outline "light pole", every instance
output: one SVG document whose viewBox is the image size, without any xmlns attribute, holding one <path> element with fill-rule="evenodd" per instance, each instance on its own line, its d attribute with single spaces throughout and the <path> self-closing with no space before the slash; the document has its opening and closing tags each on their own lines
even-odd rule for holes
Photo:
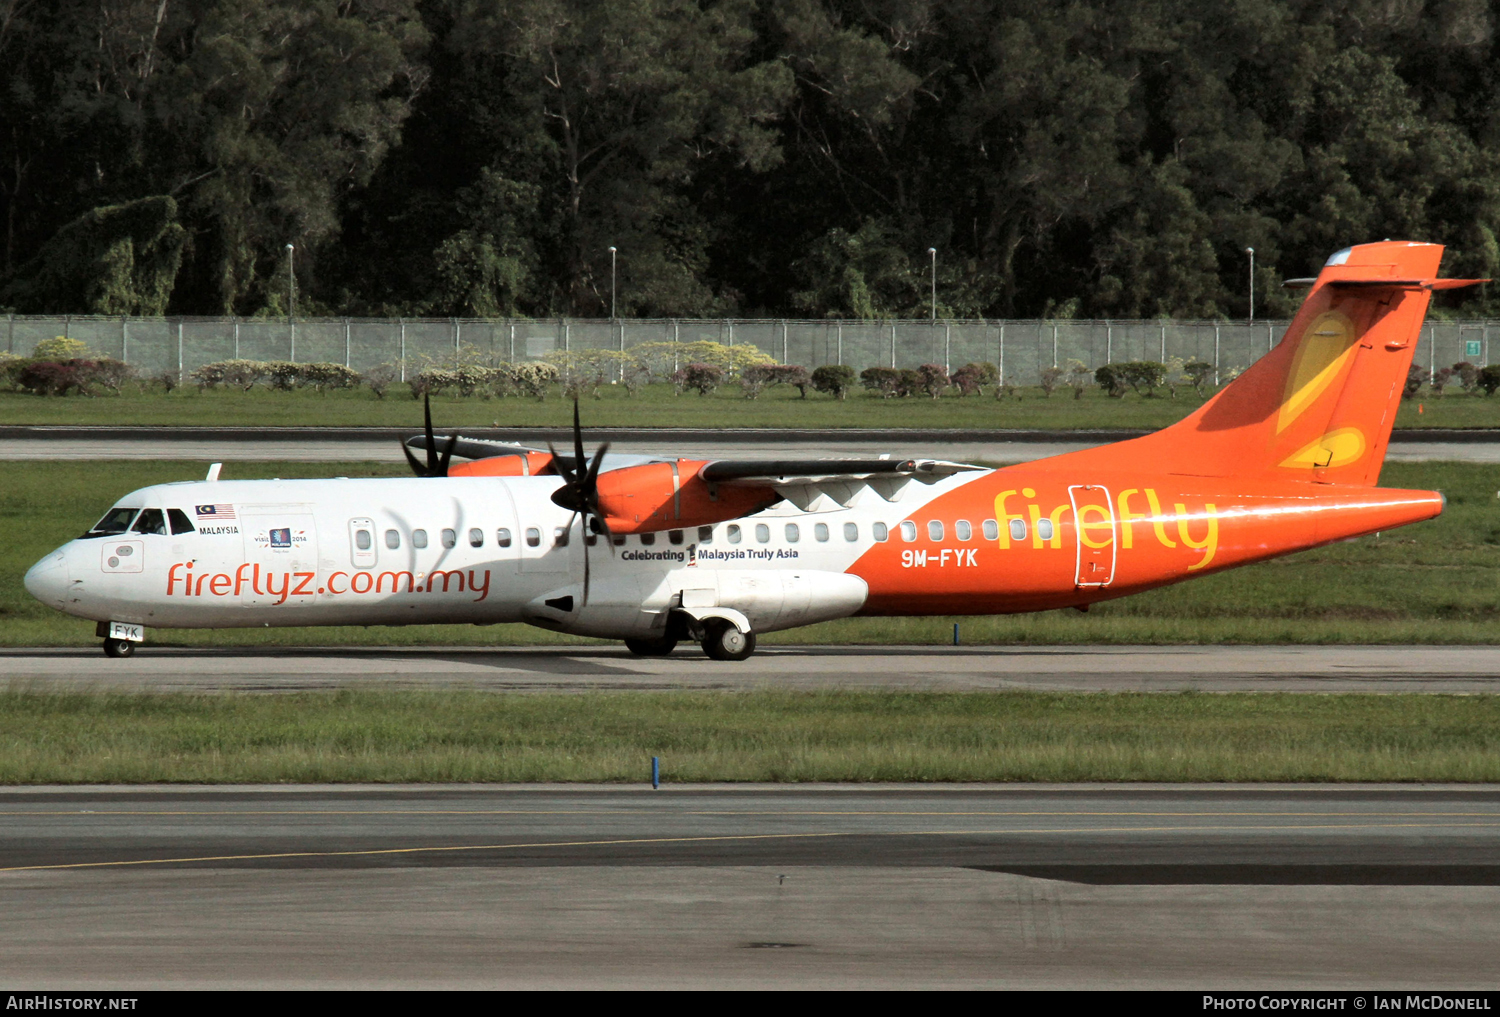
<svg viewBox="0 0 1500 1017">
<path fill-rule="evenodd" d="M 935 323 L 936 317 L 936 248 L 929 248 L 928 252 L 931 260 L 931 320 Z"/>
<path fill-rule="evenodd" d="M 295 363 L 295 286 L 294 263 L 294 244 L 288 243 L 284 246 L 288 256 L 289 298 L 288 317 L 290 344 L 290 359 Z"/>
<path fill-rule="evenodd" d="M 1255 289 L 1254 276 L 1254 247 L 1248 247 L 1244 249 L 1249 258 L 1249 273 L 1248 278 L 1249 286 L 1248 290 L 1249 294 L 1249 308 L 1248 323 L 1253 325 L 1254 319 L 1254 293 Z"/>
<path fill-rule="evenodd" d="M 616 259 L 617 251 L 616 247 L 612 246 L 608 248 L 611 257 L 611 320 L 616 319 Z"/>
</svg>

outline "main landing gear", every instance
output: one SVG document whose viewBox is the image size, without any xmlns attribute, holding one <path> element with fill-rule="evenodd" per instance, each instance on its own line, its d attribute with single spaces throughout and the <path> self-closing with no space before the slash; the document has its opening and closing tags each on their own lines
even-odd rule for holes
<svg viewBox="0 0 1500 1017">
<path fill-rule="evenodd" d="M 664 657 L 670 655 L 678 643 L 678 639 L 674 636 L 665 636 L 655 639 L 625 639 L 625 646 L 633 655 L 643 657 Z"/>
<path fill-rule="evenodd" d="M 730 621 L 719 618 L 706 619 L 699 625 L 695 623 L 684 623 L 681 617 L 677 616 L 664 634 L 655 638 L 632 638 L 624 640 L 626 648 L 634 655 L 640 657 L 664 657 L 670 655 L 682 639 L 698 638 L 706 655 L 712 659 L 722 661 L 743 661 L 753 654 L 756 644 L 755 633 L 743 633 Z"/>
<path fill-rule="evenodd" d="M 731 622 L 716 618 L 705 621 L 702 645 L 705 653 L 712 659 L 723 661 L 743 661 L 753 654 L 756 644 L 756 638 L 753 632 L 744 634 Z"/>
<path fill-rule="evenodd" d="M 113 658 L 127 658 L 133 655 L 135 648 L 134 642 L 122 639 L 106 638 L 103 644 L 103 649 L 106 656 Z"/>
</svg>

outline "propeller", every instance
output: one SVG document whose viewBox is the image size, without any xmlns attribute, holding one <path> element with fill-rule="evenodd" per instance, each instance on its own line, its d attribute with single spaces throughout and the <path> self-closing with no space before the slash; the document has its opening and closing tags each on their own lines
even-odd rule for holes
<svg viewBox="0 0 1500 1017">
<path fill-rule="evenodd" d="M 548 447 L 553 457 L 553 466 L 565 483 L 550 496 L 554 503 L 573 512 L 566 528 L 570 531 L 575 517 L 582 516 L 584 536 L 584 573 L 582 605 L 587 606 L 590 586 L 589 533 L 604 535 L 613 554 L 612 534 L 600 510 L 597 479 L 602 462 L 609 447 L 607 442 L 601 445 L 591 460 L 587 459 L 584 451 L 578 402 L 575 398 L 573 428 L 574 458 L 571 464 L 560 456 L 549 441 Z"/>
<path fill-rule="evenodd" d="M 433 428 L 430 407 L 430 397 L 424 393 L 424 413 L 426 462 L 425 466 L 413 455 L 409 447 L 403 441 L 402 448 L 407 460 L 417 477 L 444 477 L 448 475 L 449 464 L 459 436 L 456 431 L 449 437 L 440 456 L 437 450 L 437 443 Z"/>
</svg>

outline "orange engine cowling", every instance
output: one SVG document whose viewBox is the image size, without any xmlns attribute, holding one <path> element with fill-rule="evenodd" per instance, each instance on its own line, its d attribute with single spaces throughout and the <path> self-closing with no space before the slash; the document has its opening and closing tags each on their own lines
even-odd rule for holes
<svg viewBox="0 0 1500 1017">
<path fill-rule="evenodd" d="M 652 463 L 609 471 L 598 476 L 599 506 L 612 533 L 619 534 L 653 532 L 714 523 L 737 518 L 769 506 L 780 500 L 780 495 L 771 487 L 727 486 L 705 482 L 699 474 L 708 461 L 678 459 L 672 462 Z"/>
<path fill-rule="evenodd" d="M 529 451 L 522 453 L 489 457 L 451 465 L 447 475 L 455 477 L 499 476 L 531 476 L 551 472 L 553 457 L 549 452 Z"/>
</svg>

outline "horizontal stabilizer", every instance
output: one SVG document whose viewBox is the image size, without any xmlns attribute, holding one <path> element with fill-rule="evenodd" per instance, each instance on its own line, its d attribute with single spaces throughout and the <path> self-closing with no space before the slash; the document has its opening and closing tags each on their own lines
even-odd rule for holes
<svg viewBox="0 0 1500 1017">
<path fill-rule="evenodd" d="M 711 483 L 741 484 L 758 486 L 785 483 L 803 484 L 816 481 L 840 482 L 861 481 L 878 477 L 902 477 L 932 483 L 956 473 L 984 469 L 977 466 L 944 461 L 920 459 L 814 459 L 810 460 L 718 460 L 705 465 L 699 476 Z"/>
</svg>

